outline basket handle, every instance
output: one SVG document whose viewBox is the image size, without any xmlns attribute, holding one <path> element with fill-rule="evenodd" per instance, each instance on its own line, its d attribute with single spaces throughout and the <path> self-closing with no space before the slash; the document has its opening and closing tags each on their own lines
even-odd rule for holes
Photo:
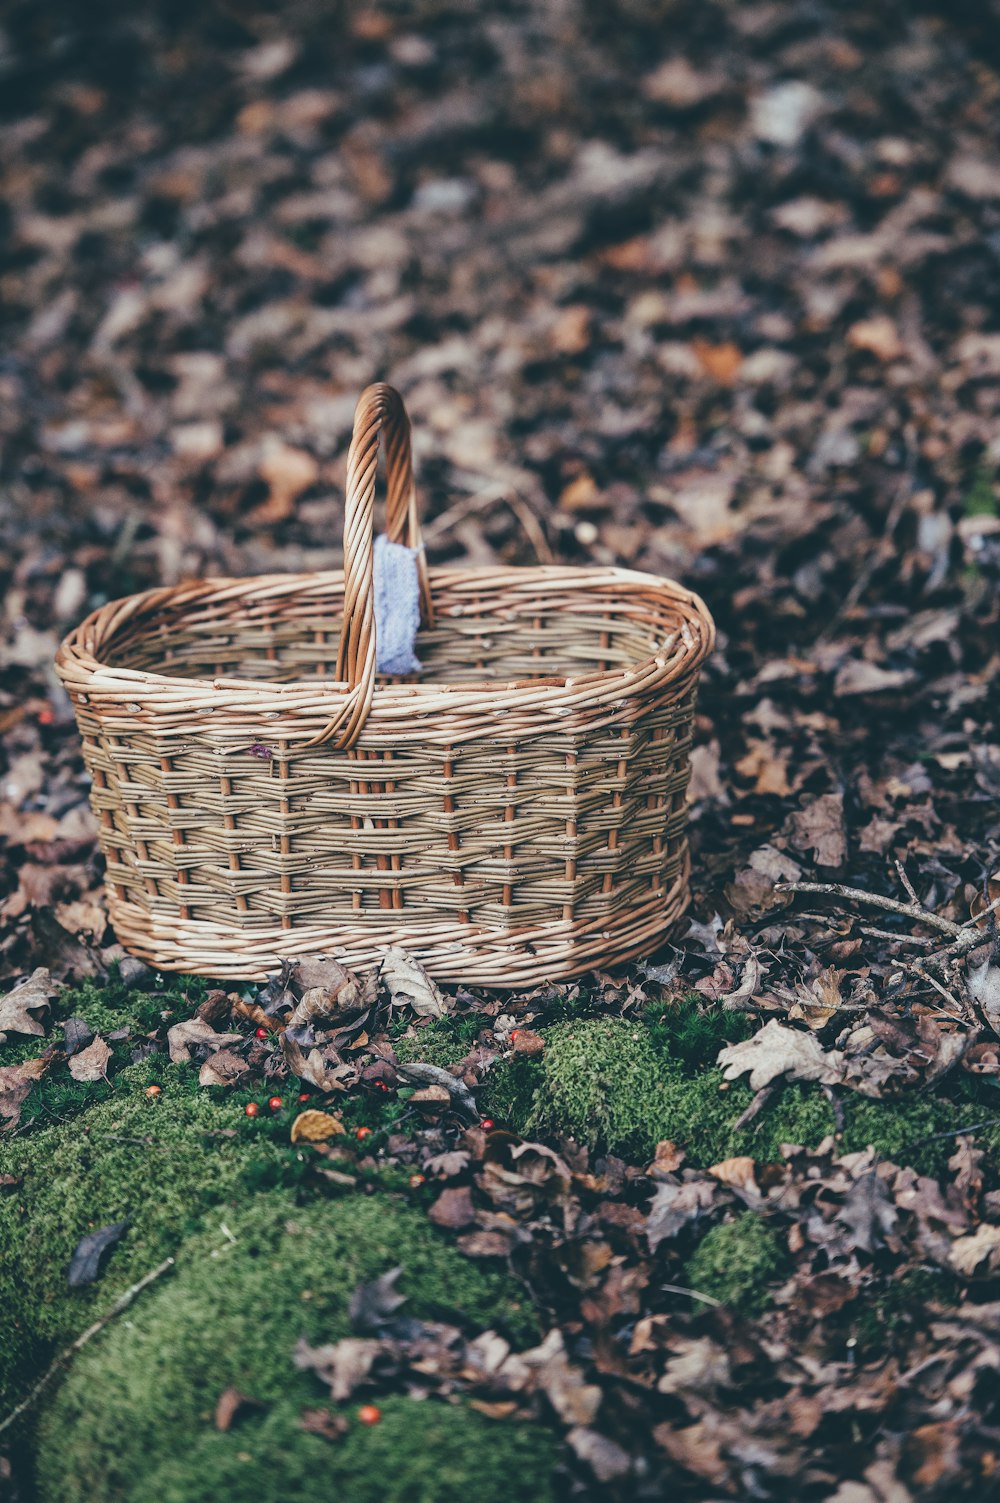
<svg viewBox="0 0 1000 1503">
<path fill-rule="evenodd" d="M 337 678 L 349 684 L 349 693 L 341 710 L 310 744 L 319 745 L 334 737 L 339 750 L 349 750 L 359 737 L 370 711 L 376 678 L 376 646 L 374 600 L 374 506 L 379 446 L 384 443 L 387 478 L 386 533 L 388 539 L 419 550 L 417 561 L 423 625 L 433 626 L 434 616 L 418 516 L 412 464 L 409 420 L 400 394 L 386 383 L 376 383 L 363 390 L 357 405 L 347 467 L 344 549 L 344 591 L 343 620 L 336 670 Z"/>
</svg>

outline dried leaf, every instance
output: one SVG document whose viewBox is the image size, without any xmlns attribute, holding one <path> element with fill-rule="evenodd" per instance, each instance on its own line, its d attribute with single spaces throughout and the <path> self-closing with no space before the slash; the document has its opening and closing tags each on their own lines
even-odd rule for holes
<svg viewBox="0 0 1000 1503">
<path fill-rule="evenodd" d="M 825 1051 L 814 1035 L 803 1033 L 772 1019 L 750 1039 L 726 1046 L 718 1053 L 717 1064 L 724 1069 L 724 1079 L 732 1081 L 749 1072 L 749 1086 L 756 1091 L 782 1076 L 795 1080 L 816 1081 L 831 1084 L 841 1081 L 844 1075 L 844 1056 L 838 1051 Z"/>
<path fill-rule="evenodd" d="M 68 1068 L 73 1079 L 79 1082 L 91 1082 L 106 1079 L 108 1066 L 112 1056 L 112 1050 L 103 1038 L 97 1036 L 91 1044 L 69 1059 Z"/>
<path fill-rule="evenodd" d="M 381 1350 L 381 1343 L 378 1339 L 347 1337 L 338 1342 L 313 1347 L 301 1337 L 292 1353 L 295 1366 L 302 1370 L 314 1371 L 330 1388 L 331 1398 L 341 1403 L 351 1398 L 356 1389 L 368 1381 L 374 1363 Z"/>
<path fill-rule="evenodd" d="M 263 1407 L 260 1402 L 244 1394 L 237 1388 L 230 1386 L 223 1390 L 216 1403 L 213 1419 L 216 1430 L 224 1433 L 230 1430 L 239 1417 L 245 1416 L 247 1411 L 258 1411 Z"/>
<path fill-rule="evenodd" d="M 341 1120 L 330 1113 L 312 1109 L 300 1113 L 291 1125 L 290 1137 L 291 1143 L 308 1142 L 321 1142 L 331 1137 L 345 1133 L 345 1128 Z"/>
<path fill-rule="evenodd" d="M 202 1063 L 199 1072 L 199 1086 L 231 1086 L 250 1070 L 246 1061 L 229 1049 L 222 1048 L 218 1050 Z"/>
<path fill-rule="evenodd" d="M 192 1051 L 199 1048 L 218 1050 L 228 1045 L 241 1042 L 242 1036 L 236 1033 L 217 1033 L 213 1027 L 201 1018 L 195 1017 L 177 1023 L 168 1029 L 167 1038 L 169 1057 L 172 1063 L 190 1062 Z"/>
<path fill-rule="evenodd" d="M 129 1223 L 123 1220 L 88 1233 L 80 1240 L 73 1254 L 68 1273 L 68 1285 L 73 1288 L 93 1283 L 98 1277 L 103 1257 L 121 1238 Z"/>
<path fill-rule="evenodd" d="M 438 988 L 419 961 L 400 948 L 391 946 L 386 951 L 379 974 L 379 980 L 386 987 L 393 1007 L 409 1006 L 417 1016 L 444 1017 L 449 1008 Z"/>
<path fill-rule="evenodd" d="M 48 1009 L 49 1004 L 60 992 L 61 986 L 53 980 L 47 967 L 37 967 L 27 979 L 18 985 L 0 1001 L 0 1033 L 11 1032 L 29 1035 L 44 1036 L 45 1029 L 41 1021 L 32 1014 Z"/>
</svg>

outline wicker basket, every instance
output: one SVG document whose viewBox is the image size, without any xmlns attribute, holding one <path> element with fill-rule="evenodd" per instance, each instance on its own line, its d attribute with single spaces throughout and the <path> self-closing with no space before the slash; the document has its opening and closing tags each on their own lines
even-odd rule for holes
<svg viewBox="0 0 1000 1503">
<path fill-rule="evenodd" d="M 418 681 L 376 679 L 373 591 L 373 509 L 380 438 L 388 472 L 387 535 L 420 547 L 407 416 L 395 390 L 376 384 L 360 398 L 348 465 L 344 571 L 190 582 L 110 602 L 92 614 L 62 644 L 56 665 L 76 709 L 106 861 L 111 921 L 124 947 L 161 969 L 260 980 L 284 958 L 331 953 L 357 968 L 375 963 L 388 943 L 404 946 L 438 978 L 505 988 L 566 977 L 634 956 L 651 946 L 688 902 L 684 801 L 697 670 L 714 642 L 712 620 L 700 599 L 671 581 L 615 568 L 452 568 L 420 569 L 423 622 L 417 645 L 425 669 Z"/>
</svg>

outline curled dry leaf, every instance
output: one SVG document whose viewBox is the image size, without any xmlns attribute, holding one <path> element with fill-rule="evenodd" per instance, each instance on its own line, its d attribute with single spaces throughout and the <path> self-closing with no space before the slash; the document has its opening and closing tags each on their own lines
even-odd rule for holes
<svg viewBox="0 0 1000 1503">
<path fill-rule="evenodd" d="M 301 1027 L 309 1023 L 324 1020 L 342 1020 L 366 1009 L 368 1003 L 358 978 L 337 961 L 329 960 L 300 962 L 297 979 L 303 987 L 302 995 L 291 1016 L 290 1026 Z"/>
<path fill-rule="evenodd" d="M 308 1142 L 320 1142 L 345 1133 L 345 1128 L 340 1119 L 328 1112 L 312 1109 L 300 1113 L 291 1125 L 290 1137 L 291 1143 Z"/>
<path fill-rule="evenodd" d="M 71 1057 L 68 1062 L 69 1071 L 74 1080 L 81 1082 L 91 1082 L 106 1079 L 108 1066 L 112 1056 L 112 1050 L 102 1037 L 97 1036 L 92 1043 Z"/>
<path fill-rule="evenodd" d="M 209 1023 L 197 1016 L 174 1024 L 167 1032 L 168 1052 L 172 1063 L 190 1062 L 193 1049 L 203 1047 L 216 1050 L 241 1041 L 241 1035 L 234 1033 L 217 1033 Z"/>
<path fill-rule="evenodd" d="M 218 1050 L 202 1063 L 199 1073 L 199 1086 L 231 1086 L 242 1076 L 248 1072 L 249 1067 L 246 1061 L 229 1049 L 224 1048 Z"/>
<path fill-rule="evenodd" d="M 439 989 L 421 964 L 404 950 L 391 946 L 386 951 L 379 974 L 379 980 L 387 989 L 392 1007 L 409 1006 L 419 1016 L 443 1017 L 449 1009 Z"/>
<path fill-rule="evenodd" d="M 61 989 L 61 985 L 53 980 L 47 967 L 37 967 L 29 977 L 14 988 L 7 996 L 0 1000 L 0 1033 L 13 1032 L 29 1035 L 44 1036 L 45 1029 L 40 1019 L 32 1014 L 45 1011 Z"/>
</svg>

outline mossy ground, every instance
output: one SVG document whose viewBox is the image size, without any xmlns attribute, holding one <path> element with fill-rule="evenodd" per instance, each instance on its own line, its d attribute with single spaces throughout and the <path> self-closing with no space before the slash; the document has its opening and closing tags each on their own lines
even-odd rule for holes
<svg viewBox="0 0 1000 1503">
<path fill-rule="evenodd" d="M 41 1424 L 38 1453 L 38 1486 L 41 1503 L 124 1503 L 152 1496 L 193 1503 L 195 1499 L 252 1497 L 256 1503 L 282 1503 L 289 1497 L 319 1503 L 336 1493 L 358 1502 L 455 1503 L 474 1488 L 478 1498 L 521 1496 L 547 1503 L 555 1448 L 546 1430 L 492 1424 L 466 1408 L 400 1398 L 387 1403 L 383 1424 L 368 1431 L 353 1423 L 346 1440 L 336 1446 L 301 1431 L 300 1411 L 323 1401 L 323 1390 L 314 1376 L 294 1370 L 290 1353 L 300 1335 L 316 1343 L 348 1335 L 347 1301 L 357 1285 L 401 1264 L 405 1271 L 398 1286 L 413 1317 L 458 1320 L 474 1331 L 489 1326 L 530 1327 L 530 1318 L 500 1275 L 485 1273 L 450 1248 L 417 1210 L 378 1196 L 300 1207 L 287 1192 L 271 1192 L 235 1215 L 185 1241 L 175 1274 L 144 1298 L 131 1313 L 78 1358 Z M 263 1406 L 225 1435 L 212 1430 L 212 1416 L 218 1396 L 232 1385 Z M 484 1446 L 495 1456 L 488 1470 L 480 1464 Z"/>
<path fill-rule="evenodd" d="M 685 1281 L 692 1289 L 716 1299 L 747 1316 L 758 1314 L 767 1306 L 772 1286 L 779 1281 L 790 1266 L 790 1259 L 779 1235 L 761 1216 L 748 1211 L 713 1227 L 704 1236 L 685 1266 Z"/>
<path fill-rule="evenodd" d="M 154 1493 L 169 1503 L 225 1498 L 326 1500 L 332 1488 L 363 1503 L 451 1503 L 473 1488 L 484 1503 L 512 1492 L 547 1503 L 556 1448 L 548 1431 L 492 1423 L 467 1407 L 388 1397 L 378 1428 L 353 1427 L 337 1445 L 301 1430 L 301 1410 L 324 1402 L 317 1379 L 294 1371 L 289 1355 L 300 1333 L 320 1342 L 347 1334 L 347 1299 L 358 1282 L 402 1263 L 412 1313 L 502 1327 L 520 1344 L 536 1336 L 533 1313 L 510 1282 L 458 1256 L 405 1195 L 406 1169 L 360 1169 L 361 1188 L 331 1202 L 306 1185 L 308 1158 L 288 1142 L 294 1094 L 280 1113 L 247 1119 L 243 1105 L 265 1093 L 202 1088 L 194 1064 L 172 1065 L 162 1052 L 134 1059 L 138 1044 L 196 1006 L 209 984 L 176 980 L 151 992 L 132 992 L 113 981 L 61 994 L 56 1021 L 75 1015 L 106 1036 L 119 1032 L 110 1081 L 81 1085 L 57 1062 L 27 1098 L 20 1131 L 0 1138 L 0 1173 L 13 1179 L 0 1197 L 0 1391 L 8 1408 L 45 1364 L 128 1286 L 170 1254 L 177 1268 L 85 1350 L 40 1410 L 39 1503 L 132 1502 Z M 747 1085 L 724 1083 L 714 1061 L 721 1045 L 748 1035 L 745 1018 L 696 1001 L 624 1017 L 594 1011 L 599 1002 L 576 990 L 542 1017 L 543 1056 L 502 1061 L 486 1077 L 479 1103 L 497 1122 L 529 1135 L 570 1135 L 597 1151 L 611 1150 L 641 1164 L 665 1137 L 682 1146 L 695 1167 L 739 1154 L 774 1160 L 784 1142 L 812 1146 L 837 1131 L 844 1151 L 873 1145 L 885 1156 L 935 1174 L 944 1173 L 957 1128 L 998 1116 L 986 1083 L 960 1078 L 943 1092 L 878 1102 L 845 1092 L 837 1103 L 817 1086 L 787 1086 L 744 1128 L 735 1125 L 753 1097 Z M 750 1213 L 712 1227 L 688 1253 L 685 1283 L 747 1315 L 759 1314 L 784 1274 L 786 1252 L 774 1229 Z M 447 1066 L 465 1058 L 485 1025 L 481 1015 L 467 1013 L 393 1030 L 398 1056 Z M 373 1148 L 410 1122 L 404 1091 L 388 1099 L 351 1092 L 341 1104 L 348 1127 L 371 1126 Z M 65 1280 L 73 1251 L 85 1233 L 117 1220 L 128 1224 L 94 1286 L 72 1291 Z M 216 1399 L 231 1384 L 263 1405 L 225 1435 L 210 1424 Z M 879 1346 L 907 1316 L 889 1300 L 870 1310 L 858 1339 Z M 2 1051 L 5 1064 L 38 1054 L 40 1041 L 11 1039 Z M 1000 1134 L 991 1126 L 977 1133 L 978 1145 L 996 1157 Z"/>
<path fill-rule="evenodd" d="M 505 1060 L 488 1076 L 483 1099 L 492 1116 L 525 1133 L 566 1133 L 596 1150 L 608 1150 L 639 1160 L 652 1154 L 658 1141 L 668 1138 L 684 1148 L 692 1165 L 703 1167 L 741 1153 L 763 1161 L 778 1159 L 782 1143 L 814 1147 L 827 1135 L 837 1133 L 842 1152 L 873 1146 L 885 1157 L 908 1163 L 925 1173 L 942 1174 L 954 1149 L 954 1129 L 998 1115 L 996 1102 L 982 1094 L 987 1088 L 966 1077 L 956 1083 L 949 1094 L 908 1095 L 896 1100 L 876 1100 L 843 1091 L 837 1103 L 817 1085 L 788 1085 L 752 1121 L 741 1129 L 735 1124 L 754 1098 L 746 1084 L 726 1082 L 711 1062 L 723 1043 L 745 1035 L 743 1018 L 691 1003 L 664 1017 L 657 1013 L 633 1020 L 610 1016 L 561 1021 L 545 1029 L 546 1049 L 540 1061 Z M 976 1141 L 991 1155 L 1000 1155 L 1000 1130 L 994 1126 L 980 1130 Z"/>
</svg>

